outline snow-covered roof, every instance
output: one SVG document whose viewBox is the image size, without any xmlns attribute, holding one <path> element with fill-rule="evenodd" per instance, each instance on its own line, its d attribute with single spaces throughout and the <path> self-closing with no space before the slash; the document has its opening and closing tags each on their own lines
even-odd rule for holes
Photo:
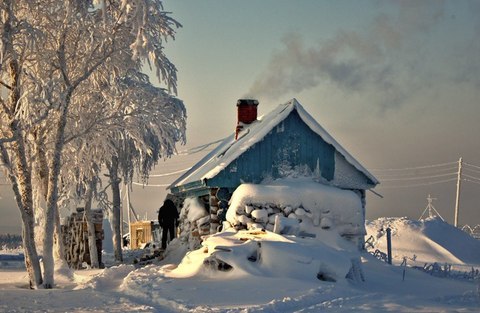
<svg viewBox="0 0 480 313">
<path fill-rule="evenodd" d="M 303 121 L 310 129 L 321 137 L 326 142 L 332 145 L 347 161 L 371 180 L 374 184 L 378 184 L 378 180 L 371 174 L 357 161 L 307 112 L 295 98 L 285 103 L 280 105 L 269 113 L 260 117 L 254 122 L 248 125 L 241 131 L 237 140 L 235 140 L 235 133 L 226 138 L 213 150 L 189 170 L 170 185 L 168 189 L 187 184 L 213 178 L 252 146 L 259 142 L 275 127 L 289 116 L 292 111 L 296 110 Z"/>
</svg>

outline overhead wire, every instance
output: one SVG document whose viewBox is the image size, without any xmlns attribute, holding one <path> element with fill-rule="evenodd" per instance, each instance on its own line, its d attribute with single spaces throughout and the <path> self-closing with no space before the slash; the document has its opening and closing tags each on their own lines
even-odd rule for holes
<svg viewBox="0 0 480 313">
<path fill-rule="evenodd" d="M 131 183 L 134 185 L 145 187 L 167 187 L 171 185 L 169 184 L 145 184 L 134 182 Z"/>
<path fill-rule="evenodd" d="M 385 186 L 384 186 L 381 184 L 378 185 L 377 188 L 387 188 L 385 189 L 392 188 L 406 188 L 423 186 L 427 186 L 432 185 L 449 182 L 455 181 L 458 179 L 454 178 L 449 179 L 443 180 L 438 181 L 428 182 L 413 184 L 403 185 Z"/>
<path fill-rule="evenodd" d="M 475 168 L 480 169 L 480 166 L 471 164 L 467 162 L 462 162 L 463 165 L 470 166 Z"/>
<path fill-rule="evenodd" d="M 448 174 L 444 174 L 425 176 L 406 177 L 398 178 L 386 178 L 381 181 L 403 181 L 418 180 L 434 178 L 450 176 L 455 175 L 457 175 L 457 173 L 446 173 Z"/>
<path fill-rule="evenodd" d="M 426 169 L 411 171 L 406 171 L 403 173 L 400 172 L 392 173 L 393 172 L 380 174 L 375 174 L 375 177 L 381 179 L 379 180 L 398 177 L 403 177 L 416 176 L 420 174 L 425 174 L 423 175 L 432 174 L 439 174 L 448 171 L 450 172 L 458 169 L 458 167 L 448 167 L 448 168 Z"/>
<path fill-rule="evenodd" d="M 371 170 L 379 173 L 373 173 L 382 183 L 377 187 L 383 189 L 400 188 L 408 188 L 433 185 L 452 182 L 458 179 L 452 176 L 458 175 L 457 166 L 453 166 L 459 163 L 455 161 L 456 162 L 449 162 L 441 163 L 419 166 L 399 168 L 375 169 Z M 442 177 L 451 177 L 447 179 L 435 180 Z M 430 181 L 418 182 L 414 181 L 428 180 Z M 398 183 L 392 185 L 389 183 Z M 403 182 L 405 184 L 397 184 Z"/>
<path fill-rule="evenodd" d="M 453 172 L 441 174 L 437 174 L 446 171 L 456 170 L 458 167 L 451 167 L 445 168 L 446 166 L 458 164 L 458 160 L 452 162 L 448 162 L 421 166 L 398 168 L 381 168 L 372 169 L 370 170 L 380 172 L 374 176 L 377 176 L 383 182 L 392 182 L 422 180 L 442 177 L 446 177 L 459 174 L 457 171 Z M 443 180 L 401 185 L 386 186 L 381 184 L 377 187 L 384 188 L 405 188 L 431 185 L 449 182 L 457 180 L 456 178 L 451 178 Z M 212 145 L 222 141 L 225 139 L 220 139 L 208 143 L 185 150 L 181 151 L 176 155 L 191 155 L 205 150 Z M 480 174 L 480 166 L 466 162 L 462 162 L 464 170 Z M 187 171 L 192 168 L 190 167 L 171 172 L 155 174 L 150 175 L 150 177 L 164 177 L 182 173 Z M 462 176 L 467 177 L 462 180 L 465 181 L 480 184 L 480 178 L 463 173 Z M 149 187 L 167 187 L 171 184 L 146 184 L 133 182 L 134 185 Z M 418 176 L 420 174 L 436 174 L 432 175 Z M 417 172 L 407 172 L 413 170 Z M 0 183 L 0 185 L 7 185 L 9 184 L 4 184 Z M 418 171 L 422 172 L 424 173 L 418 173 Z"/>
<path fill-rule="evenodd" d="M 211 142 L 194 147 L 189 149 L 183 150 L 178 152 L 175 156 L 183 156 L 195 154 L 204 151 L 209 152 L 215 148 L 209 149 L 207 151 L 207 148 L 224 140 L 225 139 L 220 139 Z M 172 172 L 153 174 L 149 175 L 149 177 L 162 177 L 169 176 L 182 173 L 187 171 L 192 168 L 191 167 L 190 165 L 190 167 L 179 170 L 174 171 Z M 188 162 L 175 162 L 173 163 L 178 165 L 184 163 L 188 163 L 191 161 L 186 161 Z"/>
<path fill-rule="evenodd" d="M 372 171 L 401 171 L 410 170 L 423 169 L 439 167 L 455 164 L 459 163 L 456 161 L 452 162 L 442 163 L 429 165 L 412 167 L 399 168 L 395 168 L 379 169 L 380 168 L 374 169 L 369 169 Z"/>
<path fill-rule="evenodd" d="M 376 176 L 382 183 L 386 182 L 386 185 L 381 184 L 376 187 L 385 189 L 400 188 L 407 188 L 423 186 L 427 186 L 445 183 L 457 181 L 457 177 L 441 180 L 437 180 L 415 183 L 411 183 L 415 180 L 424 180 L 458 175 L 459 161 L 449 162 L 422 166 L 399 168 L 375 169 L 371 170 L 380 172 Z M 462 162 L 461 181 L 472 183 L 480 185 L 480 177 L 478 177 L 474 174 L 480 174 L 480 166 L 466 162 Z M 402 180 L 406 183 L 402 185 L 389 185 L 389 182 L 401 182 Z M 447 171 L 452 171 L 448 173 L 442 173 Z M 450 166 L 455 164 L 458 166 Z"/>
<path fill-rule="evenodd" d="M 211 142 L 194 147 L 186 150 L 179 151 L 177 154 L 178 155 L 189 155 L 193 154 L 198 153 L 204 150 L 210 146 L 220 142 L 224 140 L 224 138 L 223 138 Z"/>
<path fill-rule="evenodd" d="M 480 181 L 480 178 L 475 177 L 470 175 L 464 174 L 462 174 L 462 176 L 472 179 Z"/>
<path fill-rule="evenodd" d="M 462 181 L 470 182 L 475 184 L 479 184 L 480 186 L 480 181 L 476 181 L 468 179 L 463 179 Z"/>
<path fill-rule="evenodd" d="M 148 176 L 150 177 L 161 177 L 170 176 L 181 173 L 185 172 L 191 169 L 191 167 L 189 167 L 184 169 L 172 172 L 165 173 L 159 174 L 152 174 Z"/>
<path fill-rule="evenodd" d="M 470 168 L 464 167 L 466 168 L 462 168 L 462 170 L 464 170 L 472 172 L 479 174 L 480 174 L 480 171 L 475 170 Z"/>
</svg>

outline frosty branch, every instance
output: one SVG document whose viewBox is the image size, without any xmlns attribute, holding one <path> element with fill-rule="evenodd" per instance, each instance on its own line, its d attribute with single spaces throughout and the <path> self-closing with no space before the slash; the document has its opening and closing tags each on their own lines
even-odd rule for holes
<svg viewBox="0 0 480 313">
<path fill-rule="evenodd" d="M 175 150 L 174 143 L 184 141 L 185 117 L 183 104 L 166 93 L 154 88 L 144 79 L 141 84 L 119 84 L 130 70 L 140 71 L 143 61 L 151 62 L 169 90 L 176 90 L 176 69 L 163 53 L 162 40 L 173 36 L 180 24 L 163 12 L 159 0 L 138 0 L 134 6 L 125 1 L 104 1 L 103 10 L 95 8 L 87 3 L 53 0 L 28 0 L 18 1 L 6 0 L 1 5 L 1 37 L 0 80 L 8 96 L 2 99 L 0 115 L 8 117 L 10 123 L 1 125 L 0 148 L 3 160 L 9 164 L 9 176 L 22 216 L 25 232 L 26 263 L 32 288 L 54 286 L 52 249 L 54 232 L 58 235 L 58 207 L 60 199 L 70 186 L 78 182 L 88 182 L 92 166 L 108 165 L 112 172 L 111 182 L 118 186 L 118 174 L 131 176 L 133 166 L 142 169 L 142 175 L 148 175 L 148 170 L 162 154 L 169 155 Z M 34 242 L 33 211 L 41 209 L 39 205 L 33 203 L 33 191 L 42 194 L 47 202 L 45 227 L 42 232 L 44 249 L 43 253 L 45 273 L 42 278 Z M 119 197 L 114 197 L 114 215 L 119 211 Z M 119 147 L 128 147 L 128 153 L 120 153 Z M 116 146 L 114 138 L 122 140 L 122 144 Z M 32 185 L 32 174 L 39 180 Z M 76 156 L 75 151 L 87 151 Z M 98 136 L 100 130 L 106 136 Z M 150 98 L 152 102 L 143 101 Z"/>
</svg>

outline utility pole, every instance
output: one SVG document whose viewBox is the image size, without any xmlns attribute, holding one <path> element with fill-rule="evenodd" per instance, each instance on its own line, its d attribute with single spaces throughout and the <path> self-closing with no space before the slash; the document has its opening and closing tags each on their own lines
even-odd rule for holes
<svg viewBox="0 0 480 313">
<path fill-rule="evenodd" d="M 462 169 L 462 158 L 461 156 L 458 162 L 458 173 L 457 180 L 456 199 L 455 207 L 454 222 L 454 226 L 457 227 L 458 227 L 459 210 L 460 202 L 461 179 Z"/>
</svg>

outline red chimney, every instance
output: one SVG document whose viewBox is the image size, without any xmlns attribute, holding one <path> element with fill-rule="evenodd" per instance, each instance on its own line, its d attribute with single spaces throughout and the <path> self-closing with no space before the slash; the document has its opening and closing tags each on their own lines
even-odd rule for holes
<svg viewBox="0 0 480 313">
<path fill-rule="evenodd" d="M 256 121 L 257 117 L 257 107 L 259 103 L 258 100 L 252 99 L 239 99 L 237 102 L 237 114 L 238 120 L 236 130 L 235 139 L 238 139 L 238 134 L 243 128 L 244 124 L 250 124 L 255 121 Z"/>
</svg>

